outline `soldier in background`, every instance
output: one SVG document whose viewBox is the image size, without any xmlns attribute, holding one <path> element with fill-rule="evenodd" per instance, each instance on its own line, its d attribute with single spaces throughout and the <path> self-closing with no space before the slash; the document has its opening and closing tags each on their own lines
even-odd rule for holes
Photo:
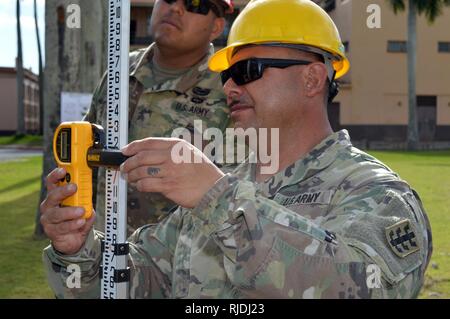
<svg viewBox="0 0 450 319">
<path fill-rule="evenodd" d="M 207 61 L 214 52 L 211 42 L 222 34 L 225 22 L 224 15 L 233 11 L 232 0 L 208 0 L 202 1 L 156 0 L 151 19 L 151 32 L 155 42 L 148 47 L 131 53 L 130 62 L 129 141 L 150 137 L 170 137 L 174 129 L 182 127 L 194 131 L 194 120 L 201 120 L 204 128 L 213 127 L 223 130 L 230 125 L 229 113 L 219 76 L 208 69 Z M 141 193 L 129 185 L 128 194 L 128 235 L 142 225 L 156 222 L 167 213 L 176 208 L 176 204 L 158 194 Z M 93 123 L 99 124 L 106 128 L 107 93 L 107 75 L 106 73 L 94 93 L 92 104 L 84 120 Z M 105 214 L 105 169 L 99 168 L 97 184 L 94 180 L 94 199 L 96 213 L 95 228 L 104 232 Z"/>
<path fill-rule="evenodd" d="M 250 2 L 232 26 L 227 47 L 214 55 L 209 63 L 210 68 L 221 73 L 227 100 L 235 126 L 240 128 L 279 129 L 279 168 L 276 173 L 266 173 L 264 163 L 244 163 L 232 174 L 225 174 L 203 155 L 183 140 L 150 138 L 132 142 L 122 150 L 129 157 L 121 169 L 128 181 L 144 192 L 158 192 L 182 206 L 157 225 L 148 225 L 137 230 L 130 238 L 129 264 L 131 268 L 130 296 L 136 298 L 411 298 L 418 297 L 432 250 L 431 231 L 426 214 L 417 193 L 394 172 L 373 157 L 353 147 L 347 131 L 332 132 L 326 113 L 327 102 L 336 94 L 335 79 L 344 75 L 350 69 L 337 29 L 325 11 L 309 0 L 260 0 Z M 101 257 L 100 240 L 104 235 L 91 229 L 89 222 L 69 230 L 70 216 L 55 216 L 50 212 L 43 216 L 43 224 L 52 243 L 44 252 L 50 284 L 58 297 L 97 297 L 101 294 L 98 267 Z M 202 159 L 202 163 L 175 164 L 170 151 L 180 144 Z M 81 266 L 81 289 L 68 289 L 65 283 L 69 275 L 64 269 L 73 262 Z"/>
</svg>

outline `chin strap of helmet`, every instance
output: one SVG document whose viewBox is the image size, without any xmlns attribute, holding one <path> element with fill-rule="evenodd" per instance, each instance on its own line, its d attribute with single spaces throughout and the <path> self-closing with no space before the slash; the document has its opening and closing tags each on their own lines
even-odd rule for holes
<svg viewBox="0 0 450 319">
<path fill-rule="evenodd" d="M 334 80 L 332 81 L 331 81 L 329 86 L 328 101 L 329 104 L 332 103 L 333 99 L 336 97 L 339 92 L 339 84 Z"/>
<path fill-rule="evenodd" d="M 324 62 L 327 68 L 328 72 L 329 87 L 328 94 L 328 103 L 331 103 L 335 97 L 336 97 L 339 92 L 339 85 L 336 81 L 335 78 L 336 72 L 333 67 L 332 64 L 332 59 L 328 56 L 324 55 Z"/>
</svg>

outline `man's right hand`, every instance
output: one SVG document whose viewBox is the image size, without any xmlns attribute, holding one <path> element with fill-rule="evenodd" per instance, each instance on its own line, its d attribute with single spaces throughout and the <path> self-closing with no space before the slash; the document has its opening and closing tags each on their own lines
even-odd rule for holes
<svg viewBox="0 0 450 319">
<path fill-rule="evenodd" d="M 95 215 L 95 211 L 90 218 L 86 220 L 82 217 L 84 214 L 84 209 L 81 207 L 59 207 L 64 199 L 72 195 L 76 192 L 76 184 L 70 184 L 63 186 L 58 186 L 58 181 L 65 177 L 66 171 L 62 168 L 57 168 L 48 175 L 46 180 L 47 196 L 40 206 L 41 216 L 40 220 L 46 234 L 52 242 L 54 249 L 61 253 L 69 255 L 77 253 L 82 247 L 94 222 Z"/>
</svg>

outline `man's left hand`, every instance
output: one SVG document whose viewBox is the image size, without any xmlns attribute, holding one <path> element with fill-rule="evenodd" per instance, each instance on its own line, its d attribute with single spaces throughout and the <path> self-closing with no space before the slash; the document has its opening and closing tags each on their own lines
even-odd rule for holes
<svg viewBox="0 0 450 319">
<path fill-rule="evenodd" d="M 121 166 L 121 171 L 129 183 L 133 185 L 141 192 L 156 192 L 162 194 L 179 205 L 186 208 L 192 208 L 196 206 L 207 191 L 225 174 L 216 166 L 198 149 L 189 143 L 181 139 L 171 138 L 148 138 L 132 142 L 122 149 L 123 154 L 130 157 Z"/>
</svg>

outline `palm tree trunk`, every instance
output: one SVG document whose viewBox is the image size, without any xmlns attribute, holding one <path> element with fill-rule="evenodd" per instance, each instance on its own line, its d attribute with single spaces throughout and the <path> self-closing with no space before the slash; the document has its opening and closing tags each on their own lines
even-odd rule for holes
<svg viewBox="0 0 450 319">
<path fill-rule="evenodd" d="M 417 55 L 416 51 L 417 47 L 417 9 L 415 1 L 409 0 L 408 25 L 408 42 L 407 46 L 408 74 L 408 94 L 409 106 L 408 129 L 407 146 L 408 150 L 414 150 L 418 149 L 419 143 L 417 116 L 416 80 L 416 59 Z"/>
<path fill-rule="evenodd" d="M 37 45 L 38 49 L 39 75 L 39 135 L 43 135 L 43 111 L 44 103 L 43 96 L 44 92 L 43 83 L 44 83 L 43 78 L 43 68 L 42 55 L 40 38 L 38 22 L 37 9 L 37 0 L 34 0 L 34 15 L 36 35 Z"/>
<path fill-rule="evenodd" d="M 21 17 L 20 8 L 20 0 L 16 0 L 17 37 L 17 43 L 18 53 L 16 62 L 17 76 L 17 108 L 17 129 L 16 134 L 20 136 L 25 134 L 24 103 L 24 79 L 23 68 L 22 39 L 21 34 L 20 15 Z"/>
</svg>

